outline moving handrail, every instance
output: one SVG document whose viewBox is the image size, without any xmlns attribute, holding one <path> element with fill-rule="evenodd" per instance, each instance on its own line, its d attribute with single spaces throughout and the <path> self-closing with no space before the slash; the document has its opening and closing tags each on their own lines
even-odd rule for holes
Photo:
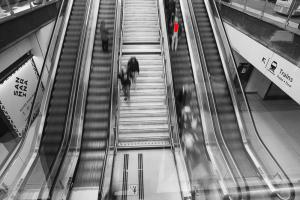
<svg viewBox="0 0 300 200">
<path fill-rule="evenodd" d="M 295 199 L 295 192 L 292 184 L 287 175 L 271 153 L 262 140 L 259 135 L 255 126 L 252 115 L 250 111 L 247 99 L 244 93 L 240 82 L 235 63 L 225 30 L 216 5 L 214 1 L 204 0 L 209 16 L 213 31 L 216 38 L 217 45 L 219 50 L 226 78 L 230 92 L 235 112 L 238 122 L 238 124 L 243 142 L 245 148 L 252 160 L 261 176 L 264 180 L 273 194 L 274 194 L 280 199 Z M 260 164 L 251 148 L 246 134 L 250 131 L 251 129 L 258 140 L 259 144 L 263 146 L 268 155 L 288 180 L 288 184 L 291 188 L 290 192 L 289 197 L 283 197 L 270 181 L 262 165 Z M 250 126 L 249 130 L 245 129 L 246 124 L 243 119 L 240 113 L 239 102 L 242 102 L 246 105 L 243 105 L 249 118 Z M 229 67 L 233 67 L 234 71 L 234 77 L 238 80 L 237 83 L 238 83 L 237 88 L 242 96 L 241 97 L 241 101 L 238 101 L 237 97 L 238 97 L 236 89 L 233 85 L 232 76 L 232 70 L 229 70 Z"/>
<path fill-rule="evenodd" d="M 208 94 L 206 83 L 203 76 L 202 65 L 201 61 L 199 56 L 201 53 L 198 48 L 193 41 L 196 41 L 193 28 L 192 21 L 192 16 L 189 15 L 187 1 L 180 0 L 181 9 L 183 13 L 183 20 L 186 32 L 189 50 L 191 57 L 191 61 L 193 72 L 195 82 L 197 99 L 200 111 L 204 137 L 205 143 L 205 147 L 207 151 L 208 157 L 211 161 L 214 170 L 218 176 L 221 189 L 225 199 L 227 197 L 231 199 L 231 196 L 226 185 L 224 180 L 222 171 L 217 164 L 216 159 L 214 154 L 217 153 L 212 149 L 216 148 L 220 155 L 233 182 L 237 185 L 237 183 L 231 170 L 231 169 L 226 161 L 226 158 L 215 135 L 215 129 L 212 118 L 211 113 L 211 109 L 208 102 L 209 102 L 207 94 Z"/>
<path fill-rule="evenodd" d="M 27 129 L 32 124 L 36 116 L 33 116 L 33 110 L 36 106 L 36 104 L 40 104 L 37 99 L 38 92 L 40 87 L 38 87 L 42 84 L 43 76 L 45 71 L 46 65 L 51 59 L 54 51 L 59 49 L 58 46 L 57 42 L 61 41 L 56 39 L 63 37 L 62 36 L 63 31 L 64 27 L 63 26 L 64 22 L 60 18 L 66 11 L 65 7 L 70 0 L 63 0 L 60 6 L 59 11 L 55 19 L 54 26 L 50 38 L 49 45 L 48 45 L 42 67 L 35 92 L 33 99 L 31 108 L 29 114 L 29 118 L 27 126 Z M 13 162 L 19 154 L 24 145 L 24 143 L 26 139 L 28 131 L 28 129 L 27 130 L 24 135 L 20 136 L 23 138 L 19 142 L 20 145 L 17 146 L 17 148 L 13 154 L 7 159 L 6 163 L 2 168 L 0 171 L 0 183 L 2 182 L 8 170 L 12 164 Z M 68 19 L 68 12 L 66 15 L 66 19 Z M 49 82 L 50 78 L 48 81 L 46 77 L 47 82 Z M 41 107 L 43 106 L 38 106 Z"/>
<path fill-rule="evenodd" d="M 50 61 L 50 60 L 54 59 L 51 65 L 51 69 L 49 78 L 48 78 L 46 90 L 40 106 L 39 113 L 36 120 L 38 120 L 35 129 L 35 143 L 30 151 L 32 155 L 31 155 L 26 162 L 27 163 L 22 173 L 18 179 L 20 181 L 14 185 L 19 185 L 20 187 L 30 169 L 34 161 L 37 156 L 41 141 L 42 135 L 43 125 L 45 121 L 47 110 L 49 104 L 51 93 L 52 87 L 53 89 L 55 75 L 57 70 L 57 66 L 59 58 L 63 43 L 63 39 L 65 35 L 73 3 L 74 0 L 63 0 L 60 10 L 55 23 L 54 30 L 52 33 L 48 48 L 46 54 L 41 72 L 41 75 L 38 82 L 36 91 L 34 96 L 33 103 L 30 113 L 29 118 L 30 116 L 29 123 L 33 122 L 34 117 L 32 113 L 33 113 L 33 108 L 38 104 L 37 95 L 39 87 L 42 83 L 43 77 L 45 70 L 46 66 Z M 13 162 L 17 157 L 17 156 L 22 150 L 24 144 L 23 142 L 18 151 L 14 157 L 11 162 Z M 15 188 L 11 191 L 11 196 L 15 196 L 13 195 L 19 190 Z M 65 12 L 65 17 L 62 19 L 59 17 L 64 14 L 62 13 Z M 53 58 L 52 56 L 53 52 L 55 52 Z M 5 175 L 8 173 L 3 173 L 1 174 Z M 25 140 L 27 138 L 23 136 Z"/>
<path fill-rule="evenodd" d="M 66 124 L 63 136 L 58 152 L 54 161 L 50 167 L 50 169 L 46 176 L 46 182 L 44 182 L 42 187 L 46 185 L 46 183 L 52 182 L 51 180 L 51 176 L 55 176 L 60 164 L 60 162 L 64 154 L 65 147 L 68 142 L 70 134 L 70 130 L 72 123 L 73 112 L 74 110 L 73 104 L 75 101 L 80 68 L 80 62 L 82 54 L 82 48 L 84 44 L 84 41 L 86 29 L 86 25 L 88 20 L 85 14 L 84 21 L 83 28 L 82 28 L 80 37 L 79 50 L 77 54 L 76 64 L 74 73 L 73 77 L 73 84 L 70 100 L 68 107 Z M 15 196 L 19 190 L 23 186 L 27 179 L 28 173 L 34 165 L 35 162 L 38 157 L 40 152 L 39 153 L 40 142 L 43 136 L 41 134 L 43 133 L 46 117 L 48 111 L 51 94 L 54 85 L 54 81 L 62 47 L 64 36 L 65 38 L 66 29 L 70 15 L 71 9 L 73 5 L 73 0 L 68 6 L 68 18 L 65 22 L 65 25 L 60 43 L 59 44 L 59 50 L 56 55 L 55 60 L 53 64 L 53 70 L 51 76 L 51 78 L 47 92 L 47 96 L 43 100 L 42 115 L 39 124 L 37 128 L 38 134 L 38 141 L 33 155 L 22 175 L 19 183 L 16 187 L 12 193 L 12 196 Z M 89 4 L 86 4 L 86 9 L 89 9 Z"/>
<path fill-rule="evenodd" d="M 99 4 L 92 2 L 89 4 L 90 9 L 87 11 L 91 14 L 87 14 L 89 21 L 86 28 L 87 28 L 85 41 L 84 48 L 83 46 L 84 52 L 81 61 L 81 66 L 88 66 L 86 67 L 81 67 L 79 80 L 78 87 L 78 91 L 80 91 L 75 104 L 74 117 L 74 121 L 72 125 L 71 131 L 72 133 L 69 140 L 66 150 L 61 163 L 60 164 L 59 169 L 54 178 L 53 183 L 50 188 L 49 191 L 45 190 L 43 196 L 48 196 L 55 199 L 59 196 L 59 198 L 64 199 L 69 195 L 71 188 L 71 179 L 74 176 L 79 159 L 81 146 L 83 125 L 85 108 L 88 88 L 88 81 L 90 72 L 91 54 L 92 56 L 93 45 L 97 20 L 97 17 L 96 17 L 99 5 Z"/>
<path fill-rule="evenodd" d="M 75 87 L 72 87 L 71 98 L 69 105 L 69 109 L 67 115 L 68 118 L 66 122 L 67 124 L 64 132 L 67 137 L 62 144 L 63 144 L 63 148 L 61 149 L 59 153 L 60 157 L 59 162 L 57 159 L 55 162 L 54 166 L 55 166 L 54 170 L 51 170 L 51 172 L 46 183 L 45 182 L 43 187 L 48 187 L 50 184 L 50 190 L 53 188 L 52 185 L 55 184 L 55 179 L 56 179 L 63 160 L 66 154 L 68 144 L 69 144 L 72 133 L 73 122 L 75 114 L 75 107 L 77 99 L 77 95 L 76 95 L 79 88 L 79 81 L 81 76 L 82 62 L 85 55 L 84 54 L 86 39 L 88 37 L 87 32 L 89 21 L 92 2 L 92 0 L 88 0 L 86 3 L 86 12 L 84 18 L 83 28 L 82 28 L 79 46 L 79 51 L 77 55 L 73 84 Z M 44 193 L 40 193 L 40 197 L 42 194 Z"/>
<path fill-rule="evenodd" d="M 226 153 L 230 159 L 231 165 L 234 169 L 231 170 L 233 170 L 237 173 L 239 178 L 242 179 L 244 184 L 242 188 L 246 188 L 246 194 L 249 195 L 249 188 L 246 181 L 237 165 L 236 161 L 233 158 L 223 136 L 219 120 L 217 116 L 217 112 L 216 103 L 214 97 L 212 96 L 213 92 L 212 86 L 210 81 L 207 81 L 207 86 L 209 91 L 208 93 L 212 102 L 211 106 L 214 113 L 213 116 L 215 116 L 216 123 L 215 124 L 216 128 L 218 131 L 220 138 L 221 136 L 222 143 L 225 145 L 221 145 L 225 148 Z M 191 0 L 188 0 L 189 7 L 194 27 L 196 27 L 194 30 L 197 36 L 197 41 L 198 47 L 201 57 L 202 65 L 204 66 L 204 70 L 207 78 L 210 79 L 210 75 L 207 69 L 207 65 L 205 61 L 203 47 L 201 43 L 201 39 L 198 28 L 197 29 L 197 24 Z M 240 185 L 236 182 L 238 187 L 240 187 Z"/>
<path fill-rule="evenodd" d="M 104 164 L 101 176 L 101 182 L 99 186 L 99 196 L 98 194 L 99 199 L 109 199 L 110 193 L 110 188 L 112 179 L 112 175 L 114 162 L 114 153 L 116 152 L 117 142 L 117 121 L 118 113 L 117 115 L 118 109 L 118 95 L 119 91 L 118 86 L 118 71 L 120 48 L 122 37 L 121 33 L 122 9 L 122 0 L 116 0 L 115 17 L 114 32 L 113 47 L 112 66 L 111 77 L 110 104 L 110 113 L 109 132 L 109 136 L 107 150 L 105 160 L 105 164 Z"/>
<path fill-rule="evenodd" d="M 111 63 L 112 63 L 111 79 L 110 98 L 110 112 L 109 117 L 110 115 L 109 126 L 109 136 L 111 135 L 115 135 L 116 131 L 116 122 L 115 118 L 116 113 L 115 109 L 118 102 L 115 101 L 114 94 L 114 84 L 117 80 L 116 66 L 118 55 L 119 43 L 118 41 L 120 29 L 120 13 L 119 15 L 120 9 L 120 0 L 116 0 L 117 3 L 115 9 L 115 19 L 114 28 L 113 49 L 113 54 Z M 106 167 L 108 160 L 108 156 L 109 151 L 115 150 L 115 146 L 114 149 L 110 149 L 111 145 L 112 145 L 112 141 L 108 138 L 107 143 L 107 147 L 105 155 L 104 162 L 101 174 L 100 182 L 99 187 L 99 195 L 101 198 L 103 190 L 102 192 L 102 190 L 104 182 L 104 178 L 106 175 Z"/>
</svg>

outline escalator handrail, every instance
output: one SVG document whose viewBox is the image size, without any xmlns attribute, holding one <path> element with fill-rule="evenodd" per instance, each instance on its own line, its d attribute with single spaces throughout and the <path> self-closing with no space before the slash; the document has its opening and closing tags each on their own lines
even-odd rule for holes
<svg viewBox="0 0 300 200">
<path fill-rule="evenodd" d="M 118 80 L 118 76 L 120 61 L 121 47 L 120 49 L 122 38 L 122 24 L 121 24 L 123 16 L 122 15 L 122 0 L 116 0 L 115 15 L 114 31 L 113 46 L 112 64 L 111 77 L 110 102 L 109 127 L 109 137 L 107 141 L 107 147 L 104 162 L 102 169 L 100 182 L 99 187 L 98 199 L 102 199 L 110 197 L 110 188 L 112 180 L 112 171 L 114 167 L 114 159 L 108 159 L 113 157 L 117 150 L 118 121 L 118 113 L 119 111 L 118 106 L 119 102 L 118 98 L 119 94 Z"/>
<path fill-rule="evenodd" d="M 227 155 L 229 155 L 231 161 L 230 161 L 233 165 L 235 171 L 237 172 L 240 179 L 243 180 L 244 186 L 242 187 L 246 189 L 246 194 L 249 195 L 249 188 L 246 181 L 245 177 L 243 176 L 241 172 L 228 147 L 223 136 L 221 127 L 220 126 L 219 118 L 217 116 L 217 111 L 215 99 L 212 94 L 213 94 L 213 89 L 211 85 L 211 81 L 207 81 L 208 93 L 210 96 L 212 102 L 211 105 L 212 106 L 214 111 L 213 116 L 216 116 L 216 121 L 215 126 L 217 126 L 216 130 L 217 129 L 221 138 L 223 145 L 227 152 Z M 204 49 L 202 44 L 200 34 L 197 25 L 195 25 L 195 31 L 197 35 L 197 42 L 198 48 L 200 52 L 202 64 L 204 66 L 203 70 L 204 69 L 206 76 L 208 80 L 210 79 L 210 76 L 204 54 Z M 191 0 L 188 0 L 189 5 L 191 12 L 193 24 L 197 24 Z M 240 187 L 237 180 L 236 181 L 236 177 L 234 177 L 234 179 L 238 187 Z"/>
<path fill-rule="evenodd" d="M 108 155 L 109 151 L 114 151 L 115 149 L 115 144 L 112 149 L 110 148 L 112 144 L 114 144 L 114 140 L 110 140 L 109 137 L 113 135 L 115 140 L 116 128 L 116 110 L 118 102 L 116 101 L 117 99 L 113 97 L 118 90 L 116 92 L 115 87 L 115 84 L 119 84 L 117 82 L 118 66 L 117 68 L 118 62 L 118 57 L 120 44 L 119 37 L 121 29 L 121 22 L 120 10 L 121 8 L 121 0 L 115 0 L 116 2 L 115 13 L 114 32 L 114 36 L 112 45 L 113 49 L 113 53 L 111 63 L 112 63 L 111 78 L 110 99 L 109 130 L 109 135 L 107 142 L 107 146 L 106 150 L 105 157 L 100 178 L 99 189 L 99 196 L 102 196 L 103 192 L 104 178 L 106 175 L 106 168 L 108 160 Z M 108 175 L 111 177 L 111 174 Z"/>
<path fill-rule="evenodd" d="M 47 180 L 45 184 L 44 182 L 43 188 L 47 187 L 56 182 L 52 182 L 51 177 L 52 175 L 54 180 L 56 178 L 62 163 L 61 161 L 63 160 L 66 153 L 67 148 L 66 148 L 70 141 L 71 136 L 71 132 L 73 124 L 74 114 L 77 96 L 78 86 L 80 76 L 81 66 L 82 61 L 84 53 L 84 48 L 87 35 L 86 35 L 89 22 L 90 10 L 92 0 L 88 0 L 86 3 L 85 8 L 85 12 L 81 31 L 80 36 L 78 49 L 75 67 L 73 75 L 72 85 L 71 90 L 69 102 L 67 114 L 66 124 L 64 128 L 64 132 L 63 137 L 61 144 L 59 148 L 59 151 L 54 162 L 50 168 L 50 172 L 48 176 L 47 175 Z M 42 189 L 39 196 L 43 195 L 43 191 Z M 50 188 L 52 188 L 51 185 Z"/>
<path fill-rule="evenodd" d="M 38 88 L 42 83 L 42 75 L 45 70 L 46 66 L 48 60 L 53 60 L 49 73 L 50 75 L 47 82 L 46 91 L 41 103 L 38 116 L 38 121 L 34 131 L 36 136 L 35 139 L 35 143 L 30 151 L 32 155 L 25 161 L 26 165 L 23 171 L 18 179 L 19 181 L 14 187 L 11 195 L 13 196 L 18 192 L 18 188 L 20 188 L 26 177 L 38 154 L 38 149 L 39 151 L 42 135 L 43 125 L 45 121 L 47 110 L 50 100 L 51 93 L 54 83 L 55 76 L 57 69 L 57 65 L 62 47 L 63 41 L 71 11 L 73 0 L 63 0 L 60 9 L 59 13 L 57 16 L 54 27 L 48 47 L 46 52 L 46 56 L 44 60 L 43 65 L 41 72 L 41 76 L 39 78 L 36 91 L 34 97 L 29 117 L 30 117 L 29 123 L 33 121 L 32 116 L 33 109 L 36 102 Z M 64 18 L 62 24 L 58 24 L 59 17 L 64 10 L 65 6 L 67 6 L 66 13 Z M 15 156 L 16 157 L 20 152 L 22 148 L 23 149 L 24 141 L 19 151 Z M 52 57 L 53 51 L 55 55 Z M 26 137 L 23 138 L 26 139 Z"/>
<path fill-rule="evenodd" d="M 200 113 L 202 120 L 203 133 L 205 142 L 205 146 L 208 156 L 212 163 L 220 180 L 220 186 L 225 198 L 226 197 L 231 198 L 228 190 L 226 186 L 225 181 L 222 177 L 222 174 L 213 155 L 211 147 L 211 143 L 216 144 L 221 154 L 222 158 L 226 161 L 226 157 L 222 151 L 219 143 L 216 137 L 215 130 L 213 123 L 211 112 L 212 113 L 211 109 L 208 102 L 210 102 L 207 95 L 204 96 L 200 94 L 208 94 L 206 83 L 204 80 L 202 68 L 203 63 L 202 63 L 200 58 L 201 53 L 197 45 L 194 45 L 195 48 L 192 48 L 190 44 L 193 44 L 197 38 L 193 39 L 186 36 L 188 47 L 189 54 L 195 56 L 191 56 L 192 73 L 194 77 L 195 85 L 198 107 L 199 107 Z M 188 23 L 192 25 L 187 27 L 187 23 L 185 17 L 183 17 L 183 22 L 186 27 L 185 29 L 188 34 L 191 28 L 191 33 L 196 33 L 193 25 L 195 18 L 192 14 L 194 13 L 190 11 L 190 6 L 188 1 L 184 0 L 180 0 L 180 4 L 182 8 L 181 10 L 186 10 L 183 8 L 188 8 L 187 10 L 190 15 L 191 16 L 187 16 L 187 19 L 192 21 Z M 234 183 L 236 183 L 234 176 L 227 162 L 225 162 L 227 168 Z M 215 142 L 210 140 L 208 135 L 214 135 Z M 200 56 L 197 60 L 196 56 Z M 202 82 L 199 80 L 203 80 Z"/>
<path fill-rule="evenodd" d="M 88 1 L 87 5 L 88 5 L 86 14 L 85 27 L 85 35 L 83 44 L 82 49 L 82 55 L 80 61 L 81 68 L 79 72 L 77 89 L 78 96 L 74 104 L 73 121 L 70 131 L 72 133 L 69 137 L 66 149 L 63 156 L 62 160 L 59 165 L 59 168 L 56 173 L 54 177 L 52 185 L 51 184 L 49 192 L 46 188 L 45 191 L 49 193 L 47 195 L 43 193 L 42 196 L 49 196 L 51 199 L 54 195 L 58 195 L 59 193 L 63 196 L 67 196 L 70 194 L 70 190 L 75 177 L 76 172 L 79 161 L 82 136 L 83 125 L 85 108 L 88 88 L 88 83 L 92 53 L 88 50 L 93 49 L 93 43 L 91 45 L 91 41 L 93 42 L 95 34 L 90 33 L 96 28 L 97 17 L 93 19 L 94 12 L 98 7 L 98 3 L 95 7 L 93 2 Z M 54 194 L 54 190 L 58 188 L 57 184 L 64 184 L 59 181 L 62 176 L 67 178 L 67 175 L 74 179 L 68 179 L 67 185 L 64 189 L 65 193 L 61 194 L 61 189 Z M 68 174 L 62 174 L 62 169 L 66 168 L 66 165 L 71 167 L 68 170 Z M 71 150 L 71 156 L 67 157 L 71 160 L 66 161 L 66 157 Z M 94 25 L 96 27 L 89 28 Z M 89 66 L 87 67 L 81 67 L 83 66 Z"/>
<path fill-rule="evenodd" d="M 241 85 L 241 83 L 237 71 L 236 63 L 235 63 L 232 51 L 228 41 L 229 41 L 228 37 L 225 30 L 222 20 L 220 16 L 216 5 L 214 1 L 204 0 L 206 3 L 208 13 L 210 16 L 211 24 L 216 37 L 217 45 L 220 53 L 221 59 L 225 65 L 224 70 L 226 78 L 232 99 L 239 126 L 241 130 L 242 139 L 246 149 L 250 156 L 253 160 L 255 165 L 259 167 L 258 170 L 270 188 L 272 192 L 276 194 L 279 199 L 294 199 L 295 195 L 295 191 L 292 183 L 286 173 L 275 158 L 274 156 L 267 147 L 258 133 L 256 126 L 254 122 L 253 116 L 250 110 L 249 104 Z M 244 127 L 244 122 L 239 112 L 238 104 L 236 99 L 237 93 L 236 89 L 233 85 L 232 77 L 231 79 L 230 74 L 230 69 L 229 71 L 230 60 L 232 64 L 238 81 L 238 86 L 244 102 L 245 102 L 247 113 L 250 117 L 251 122 L 250 122 L 253 127 L 259 142 L 264 148 L 285 176 L 289 182 L 289 186 L 291 187 L 290 196 L 287 198 L 281 196 L 276 190 L 272 183 L 269 181 L 267 176 L 262 167 L 256 159 L 254 154 L 251 149 L 246 137 L 246 131 Z M 222 23 L 217 23 L 213 20 L 213 16 L 217 18 Z M 227 47 L 229 54 L 228 58 L 225 56 L 226 48 Z M 220 41 L 221 34 L 226 37 Z M 229 59 L 227 63 L 225 58 Z M 223 44 L 220 42 L 223 41 Z"/>
<path fill-rule="evenodd" d="M 60 6 L 59 11 L 55 19 L 54 26 L 50 37 L 50 41 L 46 51 L 45 57 L 40 74 L 35 92 L 33 99 L 31 108 L 29 114 L 28 127 L 33 121 L 32 117 L 33 118 L 32 114 L 36 99 L 37 95 L 37 91 L 39 90 L 39 86 L 41 85 L 42 81 L 42 77 L 48 57 L 51 57 L 54 51 L 54 49 L 57 45 L 57 37 L 60 37 L 63 27 L 61 23 L 58 22 L 59 16 L 63 15 L 62 14 L 65 2 L 71 1 L 69 0 L 61 0 L 63 1 Z M 7 172 L 7 171 L 16 159 L 24 145 L 25 140 L 29 129 L 28 129 L 24 135 L 22 137 L 21 141 L 18 142 L 22 145 L 20 145 L 16 148 L 18 148 L 9 160 L 9 164 L 6 165 L 5 169 L 1 169 L 0 174 L 0 181 L 1 183 L 3 179 Z"/>
<path fill-rule="evenodd" d="M 167 96 L 169 117 L 169 127 L 171 135 L 171 141 L 172 147 L 178 148 L 177 147 L 181 148 L 181 145 L 179 139 L 179 131 L 177 121 L 177 117 L 176 110 L 174 93 L 173 82 L 171 67 L 170 53 L 168 42 L 168 38 L 167 34 L 166 27 L 161 24 L 165 24 L 165 14 L 163 9 L 162 8 L 163 4 L 161 0 L 157 0 L 158 14 L 158 19 L 160 27 L 160 42 L 162 54 L 163 63 L 164 67 L 164 71 L 166 75 L 165 83 L 167 87 Z"/>
<path fill-rule="evenodd" d="M 86 35 L 89 22 L 90 9 L 92 0 L 88 0 L 85 6 L 85 12 L 81 31 L 80 36 L 79 43 L 73 76 L 72 84 L 69 102 L 67 114 L 66 115 L 67 117 L 64 129 L 62 141 L 61 141 L 58 153 L 56 156 L 54 163 L 50 166 L 50 170 L 46 176 L 46 182 L 43 183 L 43 187 L 40 191 L 39 195 L 40 199 L 46 190 L 46 193 L 52 189 L 52 184 L 56 184 L 51 179 L 52 175 L 54 180 L 56 179 L 63 160 L 65 156 L 67 151 L 67 147 L 70 141 L 71 136 L 71 132 L 73 124 L 74 114 L 77 96 L 78 86 L 80 76 L 82 57 L 83 59 L 85 42 L 87 35 Z M 50 184 L 50 190 L 46 189 Z M 72 8 L 74 5 L 74 0 L 72 3 Z M 44 130 L 44 123 L 43 128 Z"/>
<path fill-rule="evenodd" d="M 53 162 L 49 168 L 50 169 L 46 177 L 46 181 L 42 185 L 39 196 L 43 193 L 44 187 L 48 185 L 47 182 L 51 184 L 51 180 L 49 181 L 51 175 L 55 175 L 60 166 L 60 162 L 64 155 L 64 148 L 68 142 L 70 137 L 70 129 L 72 125 L 73 109 L 73 104 L 76 98 L 77 84 L 79 76 L 80 62 L 82 54 L 82 47 L 84 43 L 83 39 L 85 38 L 85 32 L 87 20 L 87 16 L 88 12 L 85 13 L 83 28 L 81 32 L 79 47 L 79 51 L 77 52 L 77 56 L 75 70 L 73 76 L 73 82 L 71 90 L 71 96 L 69 102 L 67 116 L 66 125 L 61 143 L 57 154 L 54 163 Z M 42 115 L 42 122 L 38 125 L 39 134 L 42 134 L 44 129 L 44 124 L 46 117 L 52 92 L 52 89 L 54 85 L 54 81 L 57 69 L 59 58 L 60 60 L 60 54 L 66 31 L 66 27 L 67 27 L 70 15 L 73 5 L 73 0 L 68 5 L 69 10 L 68 15 L 68 19 L 65 21 L 64 34 L 63 34 L 59 44 L 60 48 L 55 57 L 55 61 L 52 66 L 56 70 L 52 70 L 50 86 L 48 90 L 47 97 L 47 101 L 44 105 Z M 37 150 L 35 158 L 36 160 L 39 153 Z M 34 166 L 30 165 L 28 171 Z M 86 10 L 89 6 L 89 2 L 86 6 Z M 20 188 L 22 185 L 20 183 Z"/>
<path fill-rule="evenodd" d="M 204 0 L 206 8 L 209 18 L 210 22 L 215 38 L 216 43 L 218 48 L 220 57 L 224 71 L 232 103 L 240 132 L 241 137 L 243 146 L 250 157 L 250 161 L 254 164 L 258 173 L 262 178 L 272 193 L 275 193 L 275 189 L 274 187 L 262 166 L 255 156 L 248 143 L 246 136 L 246 130 L 245 130 L 241 115 L 239 111 L 236 94 L 235 93 L 228 70 L 228 65 L 225 59 L 224 49 L 220 40 L 221 37 L 218 31 L 218 29 L 215 22 L 213 18 L 213 12 L 209 1 L 208 0 Z M 214 1 L 211 3 L 215 5 Z"/>
</svg>

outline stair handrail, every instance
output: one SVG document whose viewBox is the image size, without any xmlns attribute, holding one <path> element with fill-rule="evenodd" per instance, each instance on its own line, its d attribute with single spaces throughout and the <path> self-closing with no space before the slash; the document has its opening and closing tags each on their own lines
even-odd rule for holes
<svg viewBox="0 0 300 200">
<path fill-rule="evenodd" d="M 248 101 L 242 88 L 240 80 L 238 74 L 236 65 L 231 48 L 229 44 L 229 40 L 224 27 L 222 20 L 220 16 L 216 5 L 214 1 L 208 0 L 204 0 L 205 4 L 209 17 L 215 37 L 218 48 L 223 66 L 226 78 L 233 104 L 238 123 L 244 146 L 249 155 L 250 156 L 260 175 L 268 186 L 272 193 L 276 195 L 278 198 L 283 200 L 288 199 L 295 199 L 295 191 L 292 183 L 286 173 L 275 158 L 262 140 L 256 128 L 251 111 L 250 110 Z M 284 175 L 287 180 L 290 187 L 290 192 L 289 197 L 283 197 L 270 181 L 263 167 L 257 158 L 251 148 L 246 135 L 249 133 L 246 128 L 244 117 L 241 116 L 240 111 L 239 104 L 237 98 L 238 94 L 237 89 L 232 85 L 234 84 L 231 76 L 229 75 L 232 73 L 229 67 L 233 68 L 237 81 L 238 85 L 237 86 L 241 95 L 242 100 L 245 104 L 244 106 L 250 119 L 251 126 L 258 140 L 259 144 L 263 146 L 266 153 L 270 156 L 272 161 L 276 164 L 279 169 Z M 222 34 L 224 39 L 220 39 Z M 216 21 L 216 17 L 219 21 L 219 23 Z"/>
</svg>

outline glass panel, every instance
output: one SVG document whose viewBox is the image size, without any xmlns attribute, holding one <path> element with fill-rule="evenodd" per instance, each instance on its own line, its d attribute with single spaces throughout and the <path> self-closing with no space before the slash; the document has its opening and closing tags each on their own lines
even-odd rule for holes
<svg viewBox="0 0 300 200">
<path fill-rule="evenodd" d="M 275 25 L 242 13 L 234 9 L 224 5 L 222 5 L 220 10 L 220 14 L 227 24 L 228 23 L 252 38 L 253 38 L 269 48 L 283 56 L 288 60 L 296 65 L 300 62 L 299 47 L 300 49 L 300 36 L 291 32 L 287 30 L 282 29 Z M 263 14 L 267 16 L 267 13 Z"/>
<path fill-rule="evenodd" d="M 1 3 L 0 6 L 0 19 L 3 18 L 10 16 L 12 13 L 11 7 L 8 0 L 1 0 L 0 3 Z"/>
<path fill-rule="evenodd" d="M 214 0 L 217 2 L 235 9 L 246 13 L 250 15 L 263 20 L 285 28 L 288 26 L 289 28 L 296 29 L 295 31 L 298 31 L 299 27 L 300 20 L 299 16 L 300 14 L 300 10 L 299 1 L 295 0 L 257 0 Z M 290 10 L 293 10 L 293 14 L 289 17 Z M 289 23 L 286 22 L 289 21 Z"/>
<path fill-rule="evenodd" d="M 29 10 L 37 7 L 42 6 L 49 3 L 50 2 L 54 2 L 58 0 L 1 0 L 0 3 L 0 19 L 3 18 L 9 17 L 9 16 Z"/>
</svg>

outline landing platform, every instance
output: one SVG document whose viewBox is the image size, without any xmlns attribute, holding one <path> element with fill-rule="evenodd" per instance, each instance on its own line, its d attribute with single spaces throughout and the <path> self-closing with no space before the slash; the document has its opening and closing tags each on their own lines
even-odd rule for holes
<svg viewBox="0 0 300 200">
<path fill-rule="evenodd" d="M 127 199 L 134 200 L 140 198 L 150 200 L 164 199 L 181 200 L 181 195 L 179 181 L 176 169 L 174 157 L 172 151 L 167 149 L 165 150 L 148 150 L 132 151 L 134 150 L 126 151 L 119 151 L 115 157 L 114 170 L 112 185 L 112 192 L 115 199 L 122 199 L 122 195 L 127 195 Z"/>
</svg>

